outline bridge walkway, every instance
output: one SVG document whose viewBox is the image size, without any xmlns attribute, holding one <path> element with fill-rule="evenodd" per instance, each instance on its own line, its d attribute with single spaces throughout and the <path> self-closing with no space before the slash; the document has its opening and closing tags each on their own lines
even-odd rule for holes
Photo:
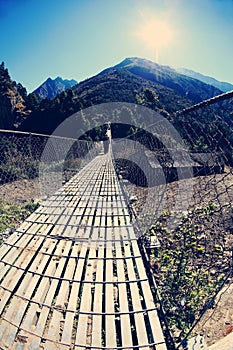
<svg viewBox="0 0 233 350">
<path fill-rule="evenodd" d="M 41 204 L 39 208 L 30 216 L 23 223 L 3 244 L 0 249 L 0 348 L 14 350 L 31 349 L 59 349 L 63 350 L 72 349 L 78 350 L 87 349 L 148 349 L 165 350 L 166 346 L 160 323 L 136 237 L 132 226 L 126 202 L 109 153 L 97 156 L 58 191 Z"/>
</svg>

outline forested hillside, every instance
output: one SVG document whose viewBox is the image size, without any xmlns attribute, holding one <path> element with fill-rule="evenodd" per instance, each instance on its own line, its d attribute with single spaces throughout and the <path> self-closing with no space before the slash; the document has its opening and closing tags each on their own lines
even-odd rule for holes
<svg viewBox="0 0 233 350">
<path fill-rule="evenodd" d="M 30 115 L 32 111 L 36 110 L 36 109 L 39 104 L 39 100 L 36 95 L 32 94 L 28 95 L 26 89 L 19 83 L 17 83 L 11 79 L 8 70 L 5 66 L 3 61 L 0 66 L 0 122 L 0 129 L 13 129 L 18 126 Z"/>
<path fill-rule="evenodd" d="M 136 58 L 128 58 L 115 66 L 111 67 L 59 94 L 53 99 L 45 98 L 40 101 L 36 94 L 27 94 L 26 89 L 12 81 L 6 68 L 2 63 L 0 72 L 1 82 L 0 100 L 2 106 L 0 120 L 1 128 L 17 128 L 24 131 L 51 134 L 60 123 L 76 112 L 82 110 L 81 116 L 84 130 L 88 130 L 89 124 L 85 117 L 85 108 L 92 106 L 110 102 L 123 102 L 141 105 L 156 111 L 169 119 L 184 139 L 190 149 L 202 151 L 215 147 L 227 149 L 226 139 L 232 146 L 233 142 L 232 133 L 228 126 L 232 125 L 232 115 L 231 100 L 223 102 L 214 106 L 193 112 L 186 115 L 174 113 L 198 102 L 223 93 L 221 91 L 210 85 L 178 73 L 169 67 L 159 65 L 148 60 Z M 88 135 L 100 139 L 103 131 L 95 132 Z M 102 124 L 101 116 L 97 115 L 95 121 L 97 126 Z M 229 154 L 229 160 L 233 155 Z M 216 136 L 218 141 L 216 144 Z"/>
</svg>

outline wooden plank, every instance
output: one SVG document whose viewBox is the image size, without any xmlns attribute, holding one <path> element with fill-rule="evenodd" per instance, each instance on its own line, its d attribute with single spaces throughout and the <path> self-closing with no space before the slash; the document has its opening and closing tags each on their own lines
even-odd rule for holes
<svg viewBox="0 0 233 350">
<path fill-rule="evenodd" d="M 19 240 L 23 238 L 15 231 L 15 232 L 11 234 L 9 238 L 8 238 L 6 242 L 3 242 L 3 243 L 0 250 L 0 260 L 2 260 L 5 255 L 10 251 L 12 251 L 11 254 L 12 254 L 14 249 L 17 249 L 11 246 L 12 245 L 16 245 L 20 243 L 17 243 L 21 241 Z M 26 238 L 25 236 L 24 239 Z"/>
<path fill-rule="evenodd" d="M 10 236 L 7 240 L 10 244 L 22 244 L 22 246 L 26 246 L 29 241 L 33 238 L 31 235 L 27 236 L 26 233 L 26 232 L 33 233 L 38 231 L 41 226 L 41 225 L 31 223 L 23 222 L 25 223 L 20 226 L 19 230 L 25 231 L 25 234 L 23 235 L 17 232 L 17 231 Z M 4 256 L 7 252 L 11 252 L 9 253 L 12 254 L 12 248 L 13 250 L 15 249 L 10 246 L 4 245 L 4 247 L 1 247 L 0 254 L 0 259 L 2 260 Z"/>
<path fill-rule="evenodd" d="M 48 324 L 48 330 L 46 333 L 48 338 L 58 342 L 60 341 L 64 323 L 64 317 L 62 312 L 55 309 L 51 313 L 51 317 Z M 68 301 L 69 281 L 62 280 L 60 284 L 59 290 L 56 298 L 55 307 L 57 307 L 64 311 L 64 314 L 67 307 Z M 65 271 L 64 278 L 72 281 L 73 275 L 73 271 L 72 267 L 74 267 L 69 258 L 65 259 L 60 259 L 58 266 L 54 273 L 54 277 L 60 277 L 64 268 L 66 260 L 69 260 Z M 64 249 L 59 250 L 57 254 L 68 256 L 72 245 L 72 241 L 68 241 L 64 246 Z M 54 349 L 54 343 L 50 342 L 46 342 L 45 345 L 46 349 L 50 350 Z"/>
<path fill-rule="evenodd" d="M 13 297 L 11 300 L 5 315 L 3 316 L 12 323 L 20 325 L 23 316 L 28 303 L 27 301 L 18 299 Z M 10 348 L 14 342 L 17 331 L 17 328 L 13 327 L 5 321 L 2 321 L 0 329 L 0 337 L 3 341 L 6 347 Z M 26 297 L 30 296 L 33 291 L 33 287 L 38 279 L 40 277 L 36 276 L 29 282 L 29 276 L 31 279 L 31 274 L 26 274 L 20 285 L 18 292 L 26 295 Z M 35 254 L 31 255 L 29 251 L 25 255 L 21 254 L 22 264 L 19 266 L 25 269 L 30 261 L 34 258 Z M 40 246 L 41 242 L 44 240 L 41 236 L 36 242 L 35 246 L 32 247 L 35 249 Z M 40 263 L 38 267 L 38 261 L 37 257 L 36 257 L 31 267 L 32 269 L 37 267 L 39 270 Z M 16 267 L 17 274 L 11 277 L 15 279 L 19 276 L 21 277 L 23 275 L 23 271 L 17 271 Z M 28 288 L 32 282 L 32 288 L 28 294 L 24 291 L 25 287 Z M 42 263 L 42 268 L 44 266 Z"/>
<path fill-rule="evenodd" d="M 130 315 L 128 314 L 129 310 L 128 300 L 127 287 L 126 283 L 118 283 L 119 305 L 119 311 L 127 314 L 120 315 L 121 333 L 121 342 L 123 347 L 130 347 L 133 345 L 132 336 L 131 332 L 132 332 L 131 326 Z M 116 252 L 116 256 L 117 260 L 116 261 L 118 281 L 123 282 L 121 281 L 126 281 L 124 266 L 124 257 L 122 253 L 122 244 L 120 241 L 120 232 L 117 226 L 114 230 L 116 241 L 115 246 Z M 115 211 L 117 217 L 120 213 L 120 208 L 121 202 L 116 202 L 117 207 Z M 115 185 L 114 187 L 116 192 Z"/>
<path fill-rule="evenodd" d="M 32 259 L 32 254 L 30 251 L 30 247 L 31 249 L 36 251 L 36 246 L 37 248 L 44 238 L 42 237 L 34 238 L 31 236 L 26 236 L 31 239 L 30 240 L 29 244 L 27 246 L 28 250 L 22 251 L 17 255 L 17 250 L 13 249 L 13 255 L 9 254 L 7 255 L 9 263 L 16 261 L 15 263 L 15 267 L 12 267 L 8 265 L 5 266 L 5 272 L 8 271 L 8 272 L 4 279 L 2 283 L 2 286 L 7 288 L 13 291 L 19 280 L 23 274 L 25 269 L 27 265 L 28 260 Z M 1 296 L 1 300 L 2 302 L 0 307 L 0 311 L 1 313 L 3 309 L 9 298 L 10 294 L 4 290 L 2 290 Z M 18 265 L 20 268 L 19 270 L 17 267 Z M 3 269 L 2 268 L 1 273 L 3 273 Z M 45 230 L 46 232 L 46 227 Z"/>
<path fill-rule="evenodd" d="M 72 283 L 68 302 L 68 309 L 74 311 L 73 313 L 71 312 L 67 312 L 65 318 L 64 327 L 62 335 L 62 342 L 69 343 L 71 344 L 72 340 L 73 332 L 75 331 L 76 333 L 75 322 L 75 316 L 77 312 L 78 312 L 80 308 L 79 305 L 80 301 L 78 295 L 79 297 L 80 286 L 80 282 L 74 282 Z M 81 246 L 81 251 L 79 256 L 80 258 L 75 265 L 74 280 L 75 281 L 80 281 L 81 279 L 82 274 L 84 266 L 86 254 L 87 254 L 87 245 L 88 244 L 84 243 Z M 76 244 L 74 245 L 73 251 L 74 255 L 80 248 L 80 245 Z"/>
<path fill-rule="evenodd" d="M 49 278 L 43 277 L 38 285 L 36 293 L 33 299 L 37 302 L 37 303 L 32 302 L 30 306 L 29 310 L 24 319 L 23 324 L 25 328 L 36 333 L 39 337 L 32 337 L 30 334 L 28 342 L 30 346 L 30 349 L 34 349 L 38 348 L 41 341 L 40 337 L 43 336 L 48 315 L 51 310 L 47 307 L 42 305 L 44 303 L 48 305 L 52 305 L 53 300 L 55 293 L 57 287 L 60 279 L 52 279 L 52 283 Z M 52 258 L 49 262 L 46 267 L 45 276 L 61 276 L 61 273 L 64 266 L 64 259 L 60 258 L 58 263 L 58 258 Z M 56 247 L 55 254 L 59 255 L 65 247 L 67 243 L 63 241 L 58 241 L 58 245 Z M 40 305 L 36 304 L 41 302 L 41 306 Z M 25 334 L 22 332 L 23 335 L 27 335 Z M 53 249 L 53 247 L 50 248 Z"/>
<path fill-rule="evenodd" d="M 34 337 L 26 331 L 32 332 L 34 331 L 37 320 L 41 311 L 38 304 L 35 304 L 33 300 L 29 303 L 27 300 L 23 300 L 19 298 L 18 301 L 18 307 L 20 311 L 20 316 L 22 320 L 23 310 L 24 312 L 24 316 L 21 325 L 22 329 L 26 329 L 19 332 L 17 336 L 24 337 L 27 341 L 27 347 L 33 341 Z M 17 295 L 21 295 L 26 298 L 31 299 L 35 288 L 37 288 L 37 294 L 40 298 L 44 296 L 48 288 L 45 283 L 41 283 L 41 282 L 46 280 L 46 278 L 41 279 L 40 275 L 34 275 L 30 273 L 27 273 L 18 291 L 17 290 Z M 48 263 L 50 258 L 47 254 L 47 256 L 40 255 L 40 259 L 38 254 L 31 268 L 31 269 L 41 274 Z M 49 239 L 44 242 L 45 247 L 47 245 L 49 249 L 48 252 L 51 253 L 53 248 L 50 244 Z M 20 321 L 16 319 L 13 323 L 20 324 Z M 16 348 L 20 349 L 22 346 L 22 344 L 18 344 Z M 40 342 L 40 338 L 36 337 L 36 341 Z M 51 274 L 55 272 L 50 270 Z M 52 265 L 50 260 L 50 266 Z M 27 313 L 25 311 L 27 307 Z M 39 279 L 40 283 L 38 285 Z"/>
<path fill-rule="evenodd" d="M 87 313 L 91 311 L 92 299 L 92 283 L 84 283 L 81 298 L 80 310 L 86 314 L 79 314 L 77 330 L 75 343 L 83 346 L 90 345 L 91 341 L 92 325 L 92 317 Z M 90 244 L 89 251 L 89 258 L 86 262 L 87 266 L 85 274 L 85 281 L 89 282 L 93 282 L 93 274 L 96 270 L 94 257 L 96 257 L 96 244 Z M 75 350 L 81 350 L 84 348 L 75 345 Z M 94 235 L 93 238 L 97 240 L 97 235 Z"/>
<path fill-rule="evenodd" d="M 24 328 L 32 332 L 35 332 L 35 328 L 41 313 L 42 306 L 39 306 L 42 304 L 47 293 L 50 285 L 49 279 L 43 278 L 40 283 L 40 287 L 37 291 L 33 299 L 34 300 L 40 303 L 38 304 L 34 302 L 30 303 L 30 308 L 26 315 L 22 324 L 22 328 Z M 39 349 L 39 348 L 41 341 L 40 335 L 34 336 L 31 334 L 27 332 L 21 331 L 20 334 L 25 336 L 27 341 L 27 345 L 28 349 L 34 350 L 35 349 Z M 19 350 L 23 349 L 25 344 L 21 344 L 17 343 L 15 347 L 15 350 Z M 48 272 L 52 273 L 52 270 L 48 271 Z"/>
<path fill-rule="evenodd" d="M 94 296 L 94 300 L 93 311 L 97 314 L 95 315 L 93 316 L 92 323 L 92 340 L 91 344 L 94 346 L 98 346 L 100 347 L 103 345 L 102 342 L 103 327 L 102 324 L 102 317 L 101 313 L 103 312 L 102 306 L 103 302 L 103 284 L 101 283 L 96 283 L 95 285 Z M 98 244 L 98 257 L 96 271 L 96 282 L 103 282 L 104 261 L 103 262 L 104 254 L 104 246 L 99 246 Z M 99 228 L 99 233 L 101 237 L 104 237 L 105 233 L 103 228 Z M 99 225 L 101 224 L 101 220 L 99 218 Z M 98 313 L 99 313 L 101 314 L 99 316 Z M 98 225 L 98 221 L 96 224 Z"/>
<path fill-rule="evenodd" d="M 125 347 L 129 347 L 133 345 L 132 341 L 131 328 L 131 324 L 129 314 L 126 314 L 129 312 L 128 299 L 126 283 L 120 283 L 119 285 L 118 283 L 119 305 L 119 312 L 123 312 L 127 313 L 120 316 L 121 330 L 121 336 L 122 346 Z M 117 267 L 117 272 L 118 280 L 122 282 L 126 280 L 125 278 L 124 263 L 124 259 L 122 255 L 122 252 L 120 243 L 116 243 L 116 255 L 117 259 L 116 263 Z M 118 238 L 118 236 L 115 237 Z"/>
<path fill-rule="evenodd" d="M 134 287 L 134 295 L 138 294 L 137 298 L 142 298 L 147 308 L 154 308 L 155 310 L 148 314 L 151 328 L 154 339 L 154 341 L 159 342 L 164 342 L 164 339 L 156 309 L 151 292 L 148 280 L 140 283 L 142 287 L 141 291 L 139 296 L 139 290 L 137 291 Z M 130 261 L 127 260 L 127 264 L 129 273 L 129 279 L 137 278 L 142 279 L 147 279 L 147 277 L 144 265 L 142 259 L 135 259 L 136 267 L 137 274 L 133 272 L 133 263 L 130 258 Z M 127 256 L 141 256 L 136 240 L 125 244 L 125 251 Z M 136 328 L 140 327 L 140 323 L 146 323 L 142 319 L 142 315 L 136 314 L 135 317 Z M 129 238 L 134 238 L 135 236 L 132 226 L 127 228 Z M 140 339 L 139 334 L 141 334 L 137 331 L 138 338 L 139 344 L 146 344 L 146 338 L 144 333 L 143 339 Z M 161 344 L 158 348 L 162 350 L 166 349 L 165 344 Z M 131 244 L 133 252 L 129 249 Z M 138 307 L 141 308 L 140 303 L 138 303 Z M 134 308 L 136 305 L 134 303 Z"/>
<path fill-rule="evenodd" d="M 113 285 L 114 281 L 113 276 L 113 265 L 112 256 L 113 258 L 112 249 L 112 241 L 111 243 L 112 235 L 112 229 L 106 229 L 106 258 L 110 258 L 107 262 L 105 266 L 105 277 L 107 282 L 111 282 L 106 284 L 105 289 L 105 309 L 106 313 L 111 313 L 114 315 L 106 315 L 105 318 L 105 343 L 106 347 L 113 348 L 117 347 L 116 337 L 117 337 L 115 325 L 114 304 L 114 290 Z"/>
<path fill-rule="evenodd" d="M 160 350 L 166 350 L 166 347 L 164 338 L 157 312 L 150 287 L 148 281 L 142 281 L 141 284 L 144 299 L 146 307 L 149 309 L 153 309 L 154 307 L 154 310 L 149 312 L 148 315 L 152 332 L 153 336 L 155 342 L 164 343 L 157 346 L 156 347 Z M 139 276 L 140 279 L 146 279 L 147 277 L 144 265 L 142 259 L 136 259 L 136 263 L 137 269 Z M 140 252 L 136 241 L 132 242 L 132 243 L 134 255 L 139 254 L 140 254 Z"/>
<path fill-rule="evenodd" d="M 145 324 L 144 317 L 142 312 L 138 313 L 135 313 L 134 316 L 135 324 L 136 328 L 136 332 L 138 340 L 138 344 L 147 344 L 148 342 L 147 332 Z M 138 287 L 137 283 L 133 282 L 129 283 L 130 287 L 131 294 L 133 309 L 134 311 L 141 310 L 142 310 L 141 298 Z M 132 259 L 126 259 L 127 271 L 129 279 L 130 280 L 136 280 L 137 278 L 134 267 Z M 132 256 L 131 252 L 130 251 L 129 244 L 125 243 L 124 246 L 125 252 L 125 256 L 128 257 Z M 147 347 L 143 348 L 141 349 L 147 349 L 145 348 Z"/>
</svg>

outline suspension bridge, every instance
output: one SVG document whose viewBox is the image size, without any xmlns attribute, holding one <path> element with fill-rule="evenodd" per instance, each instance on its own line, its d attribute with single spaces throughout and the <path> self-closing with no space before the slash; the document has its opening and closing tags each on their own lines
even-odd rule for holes
<svg viewBox="0 0 233 350">
<path fill-rule="evenodd" d="M 109 349 L 146 349 L 163 350 L 175 348 L 166 319 L 157 291 L 157 286 L 149 264 L 149 257 L 140 241 L 132 216 L 132 208 L 122 180 L 116 172 L 116 166 L 110 145 L 108 151 L 92 149 L 93 155 L 82 169 L 75 170 L 66 182 L 46 199 L 42 201 L 37 209 L 3 241 L 0 250 L 0 348 L 13 350 L 40 349 Z M 193 272 L 195 278 L 191 282 L 198 291 L 203 292 L 200 286 L 204 278 L 213 283 L 212 289 L 219 289 L 219 283 L 229 277 L 229 261 L 231 257 L 231 241 L 229 233 L 232 229 L 231 204 L 233 184 L 232 179 L 232 166 L 229 162 L 232 152 L 232 147 L 223 130 L 219 128 L 218 140 L 211 140 L 212 144 L 219 146 L 211 149 L 211 157 L 206 153 L 201 157 L 205 162 L 198 165 L 194 189 L 193 200 L 187 210 L 183 223 L 174 234 L 173 238 L 159 235 L 164 233 L 161 223 L 158 218 L 158 234 L 165 253 L 163 263 L 170 259 L 169 270 L 165 268 L 166 284 L 162 283 L 165 311 L 170 317 L 184 317 L 183 312 L 187 312 L 188 323 L 192 300 L 188 300 L 191 294 L 195 299 L 195 291 L 188 288 L 181 279 L 180 268 L 184 273 L 186 279 Z M 0 171 L 1 185 L 5 186 L 18 178 L 12 171 L 12 166 L 20 168 L 25 164 L 25 173 L 30 177 L 29 167 L 40 160 L 41 153 L 48 139 L 46 135 L 37 135 L 2 131 L 2 153 L 5 157 Z M 150 188 L 134 186 L 132 192 L 137 194 L 140 203 L 150 196 L 152 201 L 163 196 L 160 192 L 160 187 Z M 192 113 L 201 108 L 232 97 L 233 91 L 203 102 L 178 112 L 174 116 Z M 88 142 L 78 140 L 75 151 L 77 159 L 88 151 Z M 146 167 L 150 167 L 151 177 L 158 170 L 157 165 L 151 166 L 150 158 L 143 149 L 145 161 L 141 163 Z M 183 266 L 177 253 L 180 244 L 183 252 L 190 252 Z M 174 246 L 172 239 L 184 231 L 185 239 L 179 238 L 179 245 Z M 124 152 L 131 152 L 130 147 L 125 151 L 126 142 L 122 144 L 120 158 L 124 157 Z M 171 184 L 168 191 L 172 199 L 176 191 L 175 185 Z M 219 149 L 222 158 L 219 172 L 214 159 L 219 160 Z M 181 290 L 175 290 L 176 276 L 178 276 L 178 282 L 183 284 Z M 137 180 L 140 185 L 140 173 L 136 173 Z M 58 143 L 64 144 L 65 139 L 57 139 Z M 136 167 L 130 172 L 133 178 Z M 189 124 L 186 133 L 191 133 Z M 224 142 L 229 146 L 226 150 Z"/>
<path fill-rule="evenodd" d="M 166 345 L 146 272 L 124 195 L 113 165 L 110 149 L 107 154 L 98 155 L 76 175 L 37 209 L 4 243 L 0 251 L 1 267 L 0 276 L 2 280 L 0 292 L 1 303 L 0 346 L 4 349 L 116 349 L 151 349 L 166 350 Z"/>
</svg>

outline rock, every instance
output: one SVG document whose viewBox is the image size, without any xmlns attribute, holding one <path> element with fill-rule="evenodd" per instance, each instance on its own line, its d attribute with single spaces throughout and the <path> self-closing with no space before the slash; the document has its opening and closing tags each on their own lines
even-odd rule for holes
<svg viewBox="0 0 233 350">
<path fill-rule="evenodd" d="M 224 334 L 225 336 L 229 334 L 233 331 L 233 326 L 230 326 L 226 328 Z"/>
</svg>

